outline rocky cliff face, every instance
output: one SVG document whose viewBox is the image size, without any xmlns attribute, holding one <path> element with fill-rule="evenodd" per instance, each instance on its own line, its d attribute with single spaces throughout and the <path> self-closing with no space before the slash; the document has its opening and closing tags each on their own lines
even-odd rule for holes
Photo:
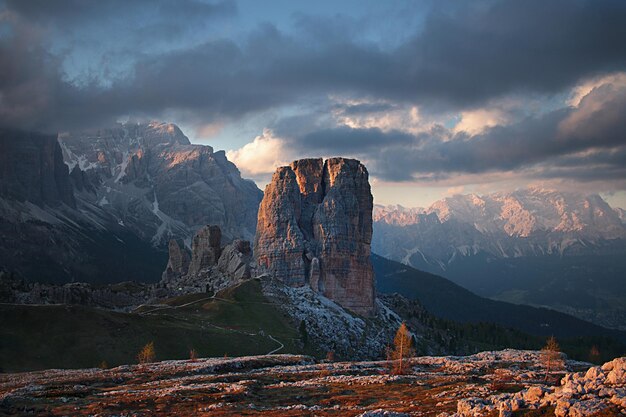
<svg viewBox="0 0 626 417">
<path fill-rule="evenodd" d="M 221 229 L 215 225 L 208 225 L 201 228 L 193 238 L 191 255 L 190 257 L 186 249 L 175 240 L 171 240 L 169 244 L 169 260 L 161 281 L 157 286 L 155 296 L 161 298 L 184 294 L 211 291 L 216 292 L 221 289 L 251 277 L 251 267 L 252 255 L 250 242 L 237 239 L 223 247 L 221 245 Z"/>
<path fill-rule="evenodd" d="M 87 198 L 93 189 L 91 178 L 78 168 L 74 168 L 71 175 L 63 160 L 62 149 L 55 136 L 15 130 L 0 130 L 0 264 L 4 269 L 30 281 L 47 282 L 57 282 L 88 281 L 94 283 L 130 280 L 154 281 L 162 269 L 162 253 L 140 239 L 126 227 L 120 219 Z"/>
<path fill-rule="evenodd" d="M 61 150 L 55 135 L 51 135 L 11 130 L 0 130 L 0 197 L 30 202 L 39 206 L 58 206 L 63 203 L 72 208 L 76 205 L 70 180 L 68 168 L 63 162 Z"/>
<path fill-rule="evenodd" d="M 370 258 L 370 247 L 372 236 L 372 212 L 373 202 L 366 168 L 359 161 L 342 158 L 334 158 L 324 161 L 320 159 L 306 159 L 293 162 L 290 166 L 278 168 L 267 188 L 259 210 L 255 248 L 255 254 L 260 271 L 267 271 L 290 286 L 310 285 L 313 289 L 352 311 L 365 315 L 371 315 L 374 309 L 374 276 Z"/>
<path fill-rule="evenodd" d="M 192 144 L 176 125 L 164 123 L 152 122 L 147 124 L 127 123 L 103 129 L 64 134 L 59 137 L 65 161 L 72 168 L 79 168 L 88 175 L 92 183 L 96 184 L 92 193 L 83 193 L 82 196 L 118 217 L 130 229 L 144 240 L 151 241 L 155 246 L 164 247 L 171 238 L 189 241 L 198 229 L 207 224 L 219 225 L 226 241 L 238 238 L 250 239 L 254 236 L 258 207 L 262 194 L 253 182 L 242 178 L 236 166 L 227 160 L 224 151 L 215 152 L 210 146 Z"/>
</svg>

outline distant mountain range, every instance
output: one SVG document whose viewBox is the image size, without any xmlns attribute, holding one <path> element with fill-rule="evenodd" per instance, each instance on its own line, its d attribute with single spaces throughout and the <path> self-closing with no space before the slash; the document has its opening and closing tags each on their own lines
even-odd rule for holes
<svg viewBox="0 0 626 417">
<path fill-rule="evenodd" d="M 534 188 L 529 188 L 507 193 L 498 193 L 482 196 L 474 195 L 458 195 L 435 202 L 428 208 L 406 208 L 399 206 L 375 206 L 374 211 L 374 234 L 372 246 L 374 252 L 422 270 L 442 275 L 481 295 L 510 302 L 551 307 L 606 326 L 625 329 L 626 323 L 626 230 L 624 210 L 611 208 L 599 195 L 587 195 Z"/>
</svg>

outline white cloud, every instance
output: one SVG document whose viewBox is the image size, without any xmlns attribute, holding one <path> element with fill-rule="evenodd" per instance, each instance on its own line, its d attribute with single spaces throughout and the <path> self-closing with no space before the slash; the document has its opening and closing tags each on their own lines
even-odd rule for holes
<svg viewBox="0 0 626 417">
<path fill-rule="evenodd" d="M 593 89 L 606 84 L 612 84 L 617 87 L 622 87 L 626 86 L 626 73 L 622 72 L 616 73 L 600 77 L 597 77 L 587 80 L 573 89 L 570 98 L 567 102 L 570 106 L 578 107 L 584 97 L 588 95 Z"/>
<path fill-rule="evenodd" d="M 273 132 L 268 129 L 264 129 L 262 135 L 257 136 L 253 141 L 236 150 L 229 150 L 226 154 L 228 159 L 237 165 L 244 177 L 262 178 L 272 174 L 277 167 L 287 165 L 293 158 L 290 153 L 286 148 L 283 140 L 274 136 Z"/>
<path fill-rule="evenodd" d="M 347 99 L 339 96 L 330 96 L 331 100 L 338 106 L 331 114 L 338 125 L 343 125 L 355 129 L 365 129 L 376 128 L 385 132 L 392 130 L 400 130 L 409 133 L 415 134 L 427 131 L 433 127 L 434 121 L 427 118 L 422 115 L 418 106 L 412 105 L 403 105 L 382 100 Z M 355 113 L 351 113 L 346 110 L 353 106 L 372 106 L 373 110 Z M 375 110 L 376 106 L 381 106 L 381 110 Z"/>
<path fill-rule="evenodd" d="M 488 128 L 509 123 L 509 118 L 507 113 L 499 109 L 492 109 L 482 108 L 473 110 L 461 112 L 461 118 L 460 120 L 453 129 L 455 133 L 461 132 L 465 132 L 471 135 L 475 135 L 483 132 Z"/>
</svg>

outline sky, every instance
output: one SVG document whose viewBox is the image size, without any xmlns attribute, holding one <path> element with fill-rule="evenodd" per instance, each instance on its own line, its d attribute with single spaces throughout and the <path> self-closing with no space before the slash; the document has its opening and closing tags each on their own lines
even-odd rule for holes
<svg viewBox="0 0 626 417">
<path fill-rule="evenodd" d="M 55 132 L 97 128 L 125 120 L 159 120 L 177 123 L 192 141 L 223 149 L 244 175 L 263 188 L 276 168 L 298 158 L 340 156 L 359 158 L 368 167 L 376 203 L 422 206 L 449 195 L 472 192 L 482 194 L 531 186 L 602 194 L 613 206 L 626 207 L 626 2 L 622 0 L 480 0 L 469 2 L 448 1 L 290 0 L 0 0 L 0 125 L 22 129 Z"/>
</svg>

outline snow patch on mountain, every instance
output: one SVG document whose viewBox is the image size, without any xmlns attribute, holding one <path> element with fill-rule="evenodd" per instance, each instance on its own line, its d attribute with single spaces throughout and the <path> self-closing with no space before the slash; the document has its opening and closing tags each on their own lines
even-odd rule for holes
<svg viewBox="0 0 626 417">
<path fill-rule="evenodd" d="M 534 188 L 529 188 L 507 193 L 497 193 L 484 196 L 479 196 L 474 194 L 453 196 L 437 201 L 427 208 L 405 208 L 401 206 L 376 206 L 374 210 L 374 221 L 403 226 L 423 223 L 427 215 L 434 214 L 441 223 L 452 220 L 471 225 L 479 232 L 485 234 L 504 233 L 509 236 L 528 237 L 537 232 L 580 232 L 586 237 L 612 239 L 626 237 L 624 225 L 625 212 L 621 209 L 612 209 L 599 195 L 586 195 Z"/>
</svg>

